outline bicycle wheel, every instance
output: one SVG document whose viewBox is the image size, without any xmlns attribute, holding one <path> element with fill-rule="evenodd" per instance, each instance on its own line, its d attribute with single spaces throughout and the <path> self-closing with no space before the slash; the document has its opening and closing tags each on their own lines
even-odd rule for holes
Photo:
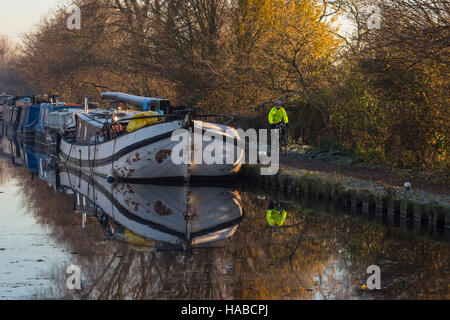
<svg viewBox="0 0 450 320">
<path fill-rule="evenodd" d="M 284 131 L 280 137 L 280 155 L 281 153 L 283 157 L 286 157 L 287 151 L 287 143 L 285 134 Z"/>
</svg>

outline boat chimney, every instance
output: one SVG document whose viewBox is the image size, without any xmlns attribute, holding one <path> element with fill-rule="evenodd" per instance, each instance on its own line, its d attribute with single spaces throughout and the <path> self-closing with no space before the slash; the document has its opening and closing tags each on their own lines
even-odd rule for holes
<svg viewBox="0 0 450 320">
<path fill-rule="evenodd" d="M 89 96 L 86 95 L 85 98 L 85 104 L 84 102 L 85 106 L 85 112 L 88 113 L 89 113 L 88 102 Z"/>
</svg>

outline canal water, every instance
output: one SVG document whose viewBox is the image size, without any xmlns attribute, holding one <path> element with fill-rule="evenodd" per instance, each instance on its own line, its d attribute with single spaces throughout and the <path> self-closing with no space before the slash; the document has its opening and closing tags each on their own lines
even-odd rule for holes
<svg viewBox="0 0 450 320">
<path fill-rule="evenodd" d="M 382 212 L 363 213 L 356 209 L 346 209 L 300 195 L 282 193 L 253 184 L 221 185 L 217 183 L 197 186 L 110 185 L 98 177 L 92 177 L 59 163 L 33 146 L 2 137 L 0 151 L 0 299 L 309 299 L 449 299 L 450 271 L 449 267 L 450 247 L 447 229 L 433 230 Z M 287 212 L 285 223 L 279 229 L 269 226 L 266 216 L 269 208 L 275 206 Z M 369 290 L 366 285 L 369 276 L 368 266 L 380 267 L 381 290 Z M 75 274 L 71 266 L 79 269 L 82 288 L 76 289 L 68 279 Z"/>
</svg>

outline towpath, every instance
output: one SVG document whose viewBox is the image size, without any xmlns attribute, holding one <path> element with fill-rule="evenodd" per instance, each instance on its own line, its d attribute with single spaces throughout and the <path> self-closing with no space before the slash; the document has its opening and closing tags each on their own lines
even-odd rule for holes
<svg viewBox="0 0 450 320">
<path fill-rule="evenodd" d="M 384 168 L 362 164 L 343 164 L 336 162 L 318 160 L 309 158 L 304 155 L 291 152 L 288 155 L 280 160 L 282 168 L 291 169 L 297 169 L 311 171 L 311 173 L 321 173 L 328 174 L 361 180 L 365 180 L 385 185 L 402 188 L 406 181 L 410 182 L 413 189 L 426 191 L 432 193 L 450 196 L 450 187 L 449 178 L 443 175 L 420 173 L 416 173 L 406 170 L 392 170 Z"/>
</svg>

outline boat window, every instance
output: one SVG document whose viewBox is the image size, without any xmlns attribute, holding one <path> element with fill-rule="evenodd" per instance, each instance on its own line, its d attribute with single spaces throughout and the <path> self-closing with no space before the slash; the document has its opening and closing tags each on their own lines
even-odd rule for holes
<svg viewBox="0 0 450 320">
<path fill-rule="evenodd" d="M 87 126 L 85 126 L 84 137 L 85 142 L 87 139 Z"/>
<path fill-rule="evenodd" d="M 81 122 L 79 123 L 78 132 L 78 138 L 81 138 L 81 134 L 82 126 Z"/>
</svg>

